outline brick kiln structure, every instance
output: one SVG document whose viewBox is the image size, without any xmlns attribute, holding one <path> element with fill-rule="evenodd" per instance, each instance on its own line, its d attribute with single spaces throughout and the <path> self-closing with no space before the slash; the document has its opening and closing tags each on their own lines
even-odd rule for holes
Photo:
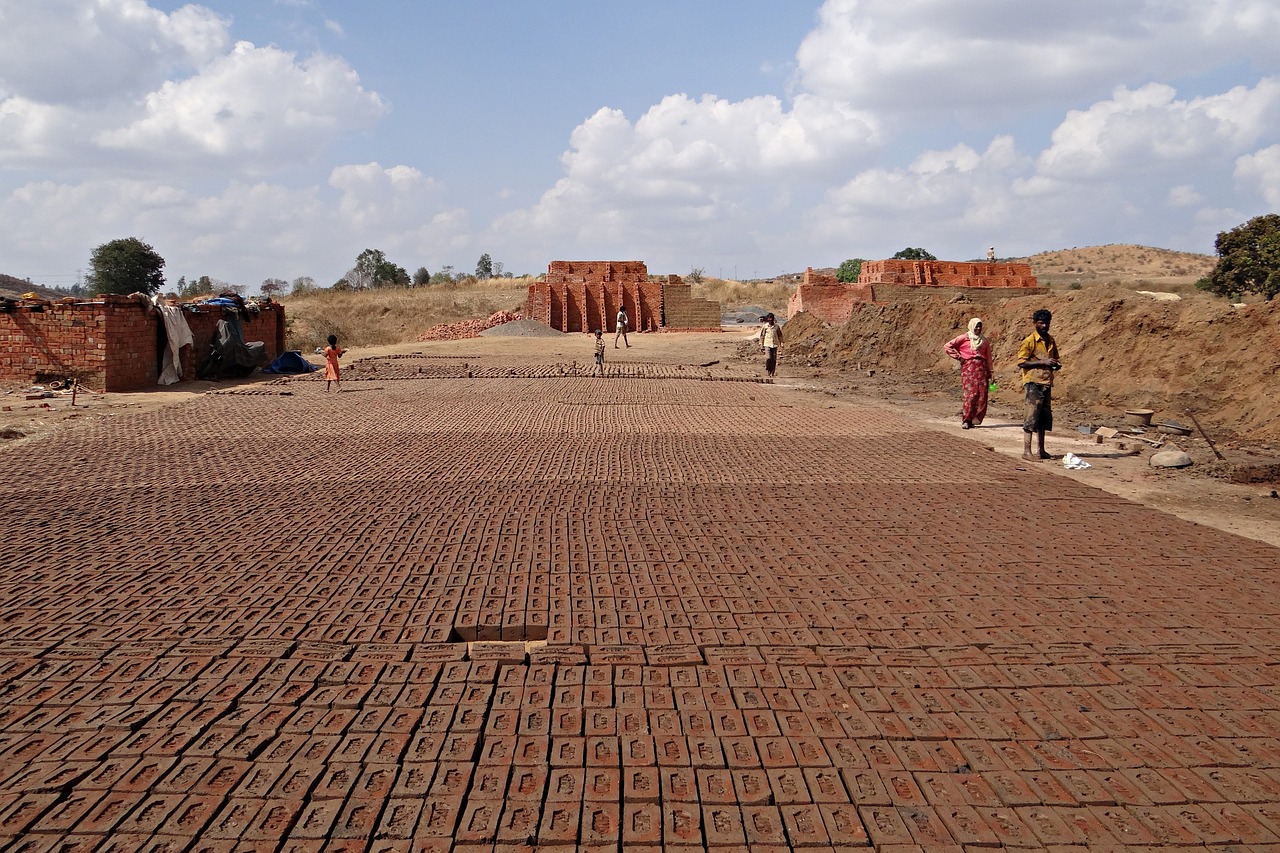
<svg viewBox="0 0 1280 853">
<path fill-rule="evenodd" d="M 160 312 L 132 297 L 105 294 L 94 301 L 23 303 L 0 312 L 0 381 L 45 382 L 74 378 L 96 391 L 135 391 L 157 386 L 166 339 Z M 185 305 L 183 313 L 194 338 L 194 345 L 181 349 L 183 380 L 195 380 L 198 363 L 207 356 L 224 309 L 219 306 Z M 268 359 L 275 359 L 284 349 L 285 327 L 283 306 L 273 303 L 262 306 L 260 314 L 249 314 L 243 325 L 246 341 L 264 341 Z"/>
<path fill-rule="evenodd" d="M 550 264 L 545 280 L 529 285 L 524 311 L 525 316 L 564 332 L 615 331 L 615 319 L 619 306 L 625 306 L 633 331 L 688 330 L 718 330 L 720 326 L 720 305 L 715 302 L 692 298 L 690 286 L 673 274 L 662 280 L 651 279 L 643 261 L 555 261 Z"/>
<path fill-rule="evenodd" d="M 1040 287 L 1028 263 L 1017 263 L 888 260 L 864 261 L 858 282 L 850 284 L 838 282 L 833 275 L 816 273 L 810 268 L 788 302 L 788 319 L 803 310 L 829 323 L 842 324 L 848 320 L 858 304 L 869 302 L 896 302 L 912 299 L 925 294 L 965 293 L 966 298 L 982 301 L 1011 296 L 1021 296 L 1047 292 L 1047 288 Z"/>
</svg>

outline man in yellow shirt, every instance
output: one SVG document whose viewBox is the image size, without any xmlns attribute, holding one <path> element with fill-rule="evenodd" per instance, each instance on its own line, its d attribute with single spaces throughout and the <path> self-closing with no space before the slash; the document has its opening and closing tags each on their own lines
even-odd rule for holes
<svg viewBox="0 0 1280 853">
<path fill-rule="evenodd" d="M 1052 458 L 1045 450 L 1045 432 L 1052 429 L 1051 392 L 1055 373 L 1061 368 L 1057 344 L 1049 332 L 1052 316 L 1051 312 L 1045 309 L 1037 309 L 1032 316 L 1035 331 L 1022 341 L 1016 356 L 1026 394 L 1026 412 L 1024 420 L 1024 459 L 1035 461 Z M 1038 436 L 1038 453 L 1032 454 L 1032 433 Z"/>
</svg>

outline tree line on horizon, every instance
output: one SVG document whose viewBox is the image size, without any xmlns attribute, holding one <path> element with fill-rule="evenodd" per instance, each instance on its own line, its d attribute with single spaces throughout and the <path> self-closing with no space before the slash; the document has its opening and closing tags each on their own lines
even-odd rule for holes
<svg viewBox="0 0 1280 853">
<path fill-rule="evenodd" d="M 1240 226 L 1218 234 L 1214 244 L 1218 260 L 1210 275 L 1196 282 L 1198 289 L 1231 299 L 1257 293 L 1269 301 L 1280 293 L 1280 214 L 1268 214 L 1252 218 Z M 93 249 L 85 282 L 67 289 L 50 288 L 77 296 L 105 294 L 160 293 L 166 284 L 163 272 L 165 261 L 148 243 L 131 236 L 106 242 Z M 504 267 L 487 253 L 480 255 L 474 274 L 458 273 L 448 264 L 434 274 L 420 266 L 411 276 L 404 267 L 392 263 L 380 249 L 364 249 L 356 259 L 354 266 L 329 288 L 337 291 L 400 287 L 408 288 L 504 277 Z M 244 294 L 248 287 L 221 282 L 206 275 L 189 280 L 181 276 L 171 294 L 181 299 L 212 293 L 230 291 Z M 266 297 L 297 296 L 321 289 L 310 276 L 301 276 L 288 283 L 276 277 L 262 281 L 259 291 Z M 853 258 L 840 263 L 835 276 L 841 282 L 856 282 L 865 259 Z M 907 247 L 894 255 L 893 259 L 936 260 L 935 256 L 921 248 Z"/>
</svg>

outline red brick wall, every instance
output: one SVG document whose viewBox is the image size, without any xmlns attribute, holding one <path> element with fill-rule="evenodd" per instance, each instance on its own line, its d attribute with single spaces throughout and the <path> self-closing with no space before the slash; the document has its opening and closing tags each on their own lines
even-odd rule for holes
<svg viewBox="0 0 1280 853">
<path fill-rule="evenodd" d="M 27 383 L 74 377 L 95 390 L 114 391 L 140 390 L 157 385 L 162 349 L 161 319 L 158 312 L 130 297 L 107 295 L 90 302 L 46 303 L 0 312 L 0 380 Z M 183 312 L 196 340 L 192 348 L 182 350 L 184 380 L 194 378 L 197 361 L 206 356 L 223 309 L 210 306 L 190 306 Z M 272 303 L 244 325 L 245 339 L 264 341 L 269 359 L 274 359 L 284 349 L 284 307 Z"/>
</svg>

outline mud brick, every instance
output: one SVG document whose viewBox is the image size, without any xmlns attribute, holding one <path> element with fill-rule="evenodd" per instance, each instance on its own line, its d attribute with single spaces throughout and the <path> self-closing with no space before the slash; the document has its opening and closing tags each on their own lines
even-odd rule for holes
<svg viewBox="0 0 1280 853">
<path fill-rule="evenodd" d="M 882 774 L 874 770 L 845 767 L 839 771 L 853 802 L 862 805 L 891 805 L 893 800 Z"/>
<path fill-rule="evenodd" d="M 436 769 L 436 762 L 404 762 L 400 767 L 391 793 L 392 797 L 425 797 L 429 791 Z"/>
<path fill-rule="evenodd" d="M 81 761 L 70 762 L 36 761 L 9 776 L 4 788 L 31 793 L 57 792 L 81 780 L 99 767 L 99 762 Z"/>
<path fill-rule="evenodd" d="M 1109 806 L 1087 807 L 1093 816 L 1121 843 L 1128 846 L 1146 846 L 1158 843 L 1161 839 L 1135 815 L 1129 812 L 1125 805 Z"/>
<path fill-rule="evenodd" d="M 441 798 L 432 797 L 425 801 L 415 830 L 416 836 L 435 838 L 452 838 L 461 814 L 463 797 L 458 795 Z"/>
<path fill-rule="evenodd" d="M 437 765 L 436 772 L 430 787 L 430 798 L 435 799 L 446 799 L 463 796 L 469 788 L 474 770 L 471 764 L 458 762 L 442 762 Z"/>
<path fill-rule="evenodd" d="M 800 768 L 792 767 L 788 768 L 772 768 L 765 771 L 768 778 L 773 795 L 773 802 L 780 805 L 803 803 L 808 803 L 812 801 L 803 773 Z"/>
<path fill-rule="evenodd" d="M 1019 774 L 1028 787 L 1039 797 L 1038 802 L 1046 805 L 1061 806 L 1075 806 L 1080 804 L 1071 791 L 1067 789 L 1052 771 L 1032 771 Z"/>
<path fill-rule="evenodd" d="M 905 769 L 898 754 L 889 741 L 877 739 L 862 739 L 857 742 L 870 768 L 884 771 Z"/>
<path fill-rule="evenodd" d="M 781 736 L 783 733 L 773 712 L 766 710 L 749 710 L 741 713 L 746 736 L 753 737 Z M 842 729 L 837 733 L 842 734 Z"/>
<path fill-rule="evenodd" d="M 665 803 L 678 802 L 696 802 L 698 795 L 696 775 L 692 769 L 687 767 L 660 767 L 659 772 L 661 801 Z"/>
<path fill-rule="evenodd" d="M 621 791 L 621 776 L 617 767 L 589 766 L 585 769 L 584 780 L 583 799 L 587 801 L 612 801 L 618 799 Z"/>
<path fill-rule="evenodd" d="M 699 845 L 703 844 L 703 833 L 700 807 L 694 802 L 671 801 L 663 804 L 663 838 L 664 846 Z"/>
<path fill-rule="evenodd" d="M 1157 772 L 1185 795 L 1187 801 L 1195 801 L 1203 803 L 1224 801 L 1225 797 L 1221 791 L 1193 769 L 1177 767 L 1162 767 Z"/>
<path fill-rule="evenodd" d="M 830 738 L 822 741 L 831 765 L 844 768 L 866 768 L 870 766 L 868 761 L 858 741 L 850 738 Z"/>
<path fill-rule="evenodd" d="M 320 766 L 287 765 L 283 773 L 276 779 L 267 795 L 268 799 L 277 798 L 289 800 L 305 798 L 313 786 L 320 771 Z"/>
<path fill-rule="evenodd" d="M 1280 781 L 1275 776 L 1264 771 L 1247 768 L 1202 768 L 1195 768 L 1195 772 L 1203 778 L 1214 788 L 1224 793 L 1230 801 L 1241 803 L 1266 802 L 1280 799 Z"/>
<path fill-rule="evenodd" d="M 240 837 L 242 841 L 259 843 L 266 842 L 277 843 L 297 820 L 304 807 L 303 801 L 298 800 L 274 798 L 266 803 L 254 816 L 251 823 L 244 827 Z"/>
<path fill-rule="evenodd" d="M 573 844 L 577 841 L 583 810 L 582 802 L 553 802 L 549 801 L 543 809 L 538 830 L 539 845 Z"/>
<path fill-rule="evenodd" d="M 1236 843 L 1255 845 L 1280 843 L 1280 834 L 1255 817 L 1253 813 L 1234 803 L 1214 803 L 1210 804 L 1176 806 L 1177 815 L 1190 830 L 1211 844 Z"/>
<path fill-rule="evenodd" d="M 479 746 L 479 734 L 475 732 L 450 732 L 442 741 L 438 757 L 441 762 L 458 762 L 473 761 L 477 759 Z"/>
<path fill-rule="evenodd" d="M 1174 805 L 1188 802 L 1185 793 L 1157 770 L 1150 768 L 1136 768 L 1117 771 L 1122 775 L 1140 792 L 1145 801 L 1158 805 Z M 1136 804 L 1145 804 L 1143 801 Z"/>
<path fill-rule="evenodd" d="M 732 773 L 726 769 L 704 769 L 696 769 L 697 784 L 701 802 L 705 804 L 728 804 L 736 801 Z"/>
<path fill-rule="evenodd" d="M 945 805 L 936 807 L 937 817 L 945 826 L 951 838 L 959 844 L 986 847 L 1000 845 L 1000 839 L 978 812 L 974 808 L 964 805 Z"/>
<path fill-rule="evenodd" d="M 656 767 L 648 766 L 644 767 L 624 767 L 621 772 L 621 776 L 623 787 L 623 802 L 657 802 L 660 792 L 660 777 Z"/>
<path fill-rule="evenodd" d="M 691 736 L 686 740 L 690 765 L 695 768 L 717 768 L 724 767 L 726 763 L 725 752 L 725 746 L 720 739 L 713 736 Z"/>
<path fill-rule="evenodd" d="M 912 845 L 916 843 L 895 806 L 869 805 L 858 805 L 858 812 L 872 844 L 878 849 L 894 849 L 888 845 Z"/>
<path fill-rule="evenodd" d="M 832 762 L 821 739 L 815 736 L 803 736 L 790 739 L 790 744 L 797 763 L 802 766 L 815 767 L 830 767 Z M 765 738 L 761 740 L 772 740 L 772 738 Z"/>
<path fill-rule="evenodd" d="M 659 766 L 668 765 L 690 765 L 691 759 L 686 738 L 678 735 L 663 735 L 655 736 L 655 749 L 656 761 Z"/>
<path fill-rule="evenodd" d="M 1156 805 L 1158 806 L 1132 806 L 1127 809 L 1157 836 L 1165 846 L 1198 847 L 1202 845 L 1201 837 L 1187 828 L 1177 813 L 1177 807 Z"/>
<path fill-rule="evenodd" d="M 683 725 L 680 713 L 674 710 L 662 708 L 664 709 L 651 709 L 648 713 L 648 722 L 650 730 L 654 735 L 675 735 L 683 733 Z"/>
<path fill-rule="evenodd" d="M 513 762 L 517 744 L 517 736 L 487 736 L 481 746 L 481 754 L 478 762 L 483 765 L 508 765 Z"/>
<path fill-rule="evenodd" d="M 1101 786 L 1111 794 L 1116 804 L 1121 805 L 1151 805 L 1152 801 L 1147 798 L 1142 789 L 1135 781 L 1121 770 L 1113 771 L 1088 771 L 1098 782 Z"/>
<path fill-rule="evenodd" d="M 492 844 L 496 839 L 503 807 L 501 800 L 476 800 L 468 798 L 454 837 L 457 844 Z"/>
<path fill-rule="evenodd" d="M 96 807 L 101 797 L 101 792 L 75 792 L 54 802 L 58 792 L 43 792 L 51 795 L 52 806 L 29 827 L 31 832 L 44 833 L 67 834 L 91 811 Z M 6 837 L 17 837 L 22 831 L 17 831 L 11 836 Z M 34 796 L 36 792 L 31 792 L 26 796 Z"/>
<path fill-rule="evenodd" d="M 497 794 L 505 794 L 506 800 L 540 800 L 546 789 L 549 776 L 549 769 L 545 767 L 519 767 L 512 770 L 509 780 L 505 772 L 500 775 L 501 788 Z"/>
<path fill-rule="evenodd" d="M 526 800 L 506 803 L 498 824 L 497 839 L 499 845 L 508 844 L 524 845 L 537 835 L 540 811 L 537 803 Z"/>
<path fill-rule="evenodd" d="M 813 802 L 818 803 L 838 804 L 851 802 L 839 772 L 832 768 L 824 768 L 804 767 L 802 771 Z"/>
<path fill-rule="evenodd" d="M 1064 815 L 1079 815 L 1079 810 L 1075 808 L 1056 809 L 1051 806 L 1032 806 L 1020 807 L 1014 810 L 1021 821 L 1041 842 L 1048 846 L 1087 843 L 1087 838 L 1075 824 L 1064 819 Z"/>
<path fill-rule="evenodd" d="M 657 845 L 662 841 L 663 809 L 655 802 L 633 802 L 625 799 L 622 806 L 621 823 L 621 842 L 625 849 L 632 850 L 634 845 Z"/>
<path fill-rule="evenodd" d="M 554 737 L 549 739 L 548 750 L 548 760 L 552 767 L 560 767 L 583 766 L 586 760 L 586 739 L 581 737 Z"/>
<path fill-rule="evenodd" d="M 621 765 L 621 759 L 619 739 L 615 736 L 588 736 L 585 740 L 584 750 L 587 767 L 598 766 L 615 767 Z"/>
<path fill-rule="evenodd" d="M 728 847 L 741 850 L 747 842 L 744 824 L 744 816 L 738 807 L 724 804 L 703 804 L 702 809 L 702 825 L 706 845 L 708 849 Z"/>
<path fill-rule="evenodd" d="M 911 773 L 904 771 L 889 771 L 880 773 L 879 777 L 893 804 L 899 806 L 915 806 L 922 807 L 928 805 L 928 801 Z"/>
<path fill-rule="evenodd" d="M 588 801 L 582 804 L 580 836 L 581 844 L 589 849 L 593 847 L 615 848 L 622 834 L 621 817 L 621 807 L 618 802 Z"/>
<path fill-rule="evenodd" d="M 1077 803 L 1087 806 L 1103 806 L 1116 805 L 1115 794 L 1108 790 L 1095 775 L 1083 770 L 1069 770 L 1059 771 L 1055 770 L 1050 773 L 1074 798 Z"/>
<path fill-rule="evenodd" d="M 581 736 L 584 731 L 584 717 L 583 710 L 578 708 L 554 708 L 549 711 L 549 732 L 553 737 L 570 736 Z"/>
<path fill-rule="evenodd" d="M 656 763 L 655 743 L 653 737 L 633 735 L 626 735 L 619 738 L 619 745 L 620 755 L 623 766 L 648 766 Z"/>
<path fill-rule="evenodd" d="M 74 827 L 74 832 L 86 834 L 103 834 L 112 832 L 144 801 L 145 795 L 135 792 L 117 791 L 100 798 L 83 815 Z M 37 816 L 59 797 L 55 794 L 22 795 L 16 802 L 0 815 L 0 830 L 7 836 L 12 837 L 27 828 Z"/>
<path fill-rule="evenodd" d="M 585 769 L 580 766 L 575 767 L 554 768 L 550 771 L 548 779 L 546 798 L 549 802 L 578 802 L 582 801 L 585 784 Z M 577 824 L 575 820 L 575 832 Z"/>
<path fill-rule="evenodd" d="M 290 831 L 291 836 L 302 839 L 327 839 L 345 805 L 341 799 L 324 799 L 309 802 L 303 810 L 297 822 Z"/>
<path fill-rule="evenodd" d="M 1120 841 L 1112 835 L 1094 811 L 1095 807 L 1084 806 L 1076 808 L 1058 810 L 1055 813 L 1081 841 L 1088 849 L 1106 849 L 1115 848 L 1124 849 Z"/>
</svg>

